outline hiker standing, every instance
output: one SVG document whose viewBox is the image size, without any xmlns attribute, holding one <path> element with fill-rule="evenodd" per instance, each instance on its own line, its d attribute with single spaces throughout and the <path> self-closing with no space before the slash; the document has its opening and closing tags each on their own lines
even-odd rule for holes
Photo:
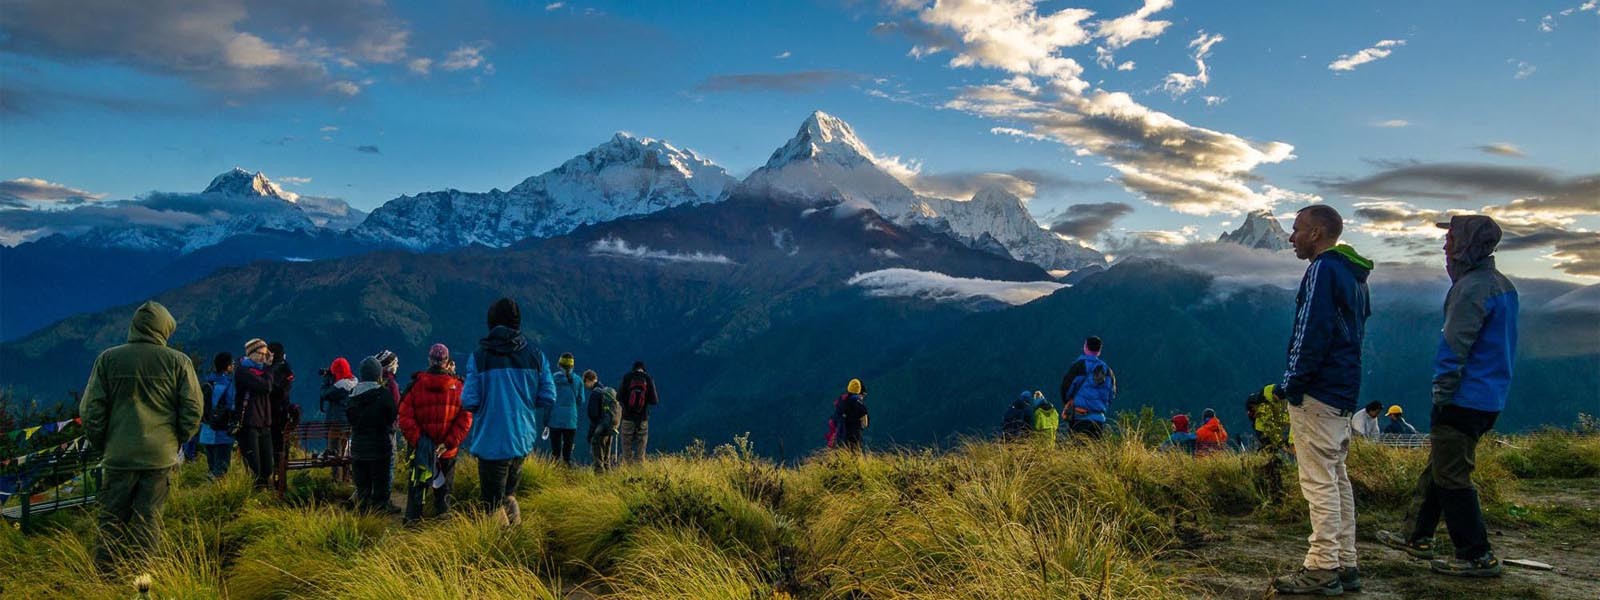
<svg viewBox="0 0 1600 600">
<path fill-rule="evenodd" d="M 1033 409 L 1035 405 L 1035 401 L 1031 393 L 1024 391 L 1012 401 L 1003 418 L 1001 428 L 1001 440 L 1006 441 L 1012 441 L 1024 438 L 1033 428 Z"/>
<path fill-rule="evenodd" d="M 572 464 L 572 455 L 578 418 L 578 407 L 584 404 L 584 386 L 580 375 L 574 373 L 575 359 L 571 353 L 563 353 L 558 360 L 558 370 L 553 375 L 555 387 L 555 399 L 552 406 L 548 411 L 545 422 L 548 429 L 552 456 L 569 468 Z"/>
<path fill-rule="evenodd" d="M 1383 409 L 1382 403 L 1373 400 L 1367 404 L 1362 411 L 1356 413 L 1351 422 L 1352 434 L 1372 439 L 1376 439 L 1383 433 L 1379 420 L 1380 413 Z"/>
<path fill-rule="evenodd" d="M 268 344 L 270 359 L 267 371 L 272 380 L 272 388 L 269 394 L 271 409 L 271 440 L 276 471 L 275 486 L 280 495 L 286 491 L 289 435 L 298 424 L 300 413 L 299 407 L 293 403 L 290 394 L 294 380 L 294 374 L 288 362 L 284 347 L 281 342 L 274 341 Z"/>
<path fill-rule="evenodd" d="M 429 369 L 415 374 L 398 410 L 398 426 L 412 449 L 412 464 L 408 470 L 408 492 L 404 518 L 407 523 L 414 523 L 423 516 L 423 493 L 431 488 L 435 517 L 447 514 L 450 508 L 450 496 L 453 489 L 455 463 L 459 448 L 472 424 L 472 414 L 461 409 L 462 381 L 455 375 L 447 346 L 435 343 L 429 350 Z"/>
<path fill-rule="evenodd" d="M 868 410 L 864 400 L 866 394 L 864 384 L 858 379 L 852 379 L 847 383 L 846 390 L 835 402 L 835 411 L 831 422 L 832 428 L 829 446 L 858 451 L 862 450 L 863 432 L 869 425 Z"/>
<path fill-rule="evenodd" d="M 403 398 L 403 393 L 397 382 L 398 364 L 398 355 L 391 350 L 385 349 L 375 355 L 381 365 L 383 373 L 383 387 L 389 391 L 397 408 Z M 392 490 L 395 469 L 393 454 L 388 459 L 384 472 L 384 488 Z M 400 512 L 400 508 L 391 504 L 386 507 L 389 512 Z"/>
<path fill-rule="evenodd" d="M 1404 419 L 1403 410 L 1399 405 L 1391 405 L 1387 410 L 1386 415 L 1389 421 L 1383 428 L 1382 433 L 1390 435 L 1415 435 L 1418 433 L 1415 427 Z"/>
<path fill-rule="evenodd" d="M 1213 408 L 1206 408 L 1202 413 L 1201 420 L 1202 424 L 1195 433 L 1195 456 L 1204 456 L 1216 453 L 1225 449 L 1228 438 L 1228 434 L 1225 428 L 1217 417 Z"/>
<path fill-rule="evenodd" d="M 500 298 L 491 305 L 487 315 L 488 335 L 479 341 L 479 348 L 470 356 L 466 367 L 461 401 L 463 409 L 474 415 L 464 447 L 478 458 L 480 489 L 487 511 L 505 526 L 520 523 L 520 509 L 515 497 L 523 461 L 533 448 L 539 433 L 535 410 L 552 405 L 555 395 L 552 374 L 544 354 L 525 339 L 520 330 L 520 309 L 510 298 Z"/>
<path fill-rule="evenodd" d="M 207 375 L 201 384 L 204 398 L 204 422 L 200 428 L 199 441 L 206 457 L 209 473 L 212 479 L 221 479 L 228 470 L 235 439 L 228 433 L 237 420 L 236 395 L 232 379 L 234 367 L 232 355 L 226 351 L 214 356 L 212 373 Z"/>
<path fill-rule="evenodd" d="M 659 404 L 658 392 L 652 378 L 646 371 L 643 361 L 636 361 L 631 371 L 624 376 L 618 389 L 623 406 L 622 420 L 619 427 L 624 463 L 638 463 L 645 459 L 647 451 L 649 413 L 652 406 Z"/>
<path fill-rule="evenodd" d="M 266 342 L 255 337 L 245 344 L 245 355 L 234 372 L 234 385 L 239 413 L 239 431 L 236 437 L 244 464 L 252 475 L 255 489 L 265 489 L 271 486 L 271 480 L 274 473 L 274 453 L 271 438 L 271 399 L 272 379 L 267 369 L 270 358 Z"/>
<path fill-rule="evenodd" d="M 586 412 L 590 422 L 590 428 L 588 438 L 594 463 L 594 470 L 598 474 L 610 469 L 613 463 L 612 445 L 618 432 L 621 420 L 621 409 L 615 390 L 599 383 L 598 376 L 593 370 L 586 370 L 582 376 L 583 384 L 589 391 Z"/>
<path fill-rule="evenodd" d="M 322 373 L 322 384 L 319 399 L 320 407 L 324 420 L 331 424 L 327 452 L 333 456 L 347 456 L 349 440 L 348 424 L 345 410 L 352 391 L 358 382 L 346 358 L 338 356 Z M 349 466 L 335 466 L 331 472 L 335 481 L 346 481 L 350 479 Z"/>
<path fill-rule="evenodd" d="M 1085 342 L 1082 355 L 1069 368 L 1062 381 L 1060 393 L 1063 404 L 1061 419 L 1069 421 L 1069 429 L 1072 434 L 1081 434 L 1098 440 L 1103 435 L 1107 411 L 1117 392 L 1117 383 L 1114 372 L 1100 357 L 1104 342 L 1099 338 L 1091 335 Z"/>
<path fill-rule="evenodd" d="M 140 306 L 133 315 L 126 343 L 106 350 L 96 358 L 78 407 L 85 430 L 85 441 L 102 452 L 103 483 L 98 493 L 98 518 L 99 542 L 95 562 L 107 573 L 115 559 L 125 555 L 141 555 L 159 539 L 162 511 L 181 444 L 198 431 L 204 407 L 200 386 L 191 359 L 166 345 L 177 324 L 164 305 L 151 301 Z"/>
<path fill-rule="evenodd" d="M 1438 573 L 1456 576 L 1498 576 L 1502 568 L 1490 545 L 1476 488 L 1471 481 L 1477 443 L 1493 426 L 1504 407 L 1513 371 L 1518 325 L 1519 295 L 1512 283 L 1497 270 L 1493 253 L 1501 238 L 1501 228 L 1489 216 L 1455 216 L 1441 227 L 1448 229 L 1444 249 L 1452 285 L 1446 297 L 1444 321 L 1433 380 L 1432 431 L 1428 465 L 1421 474 L 1401 533 L 1380 532 L 1379 540 L 1421 558 L 1432 558 L 1434 534 L 1442 515 L 1454 547 L 1454 557 L 1432 560 L 1429 568 Z"/>
<path fill-rule="evenodd" d="M 1159 450 L 1177 450 L 1193 456 L 1196 452 L 1197 438 L 1195 433 L 1189 431 L 1190 424 L 1188 415 L 1180 414 L 1171 417 L 1172 432 L 1167 440 L 1160 445 Z"/>
<path fill-rule="evenodd" d="M 1370 309 L 1367 278 L 1374 264 L 1349 246 L 1336 243 L 1342 232 L 1342 218 L 1334 208 L 1319 204 L 1298 210 L 1290 240 L 1299 259 L 1311 261 L 1298 288 L 1295 317 L 1287 353 L 1287 366 L 1282 383 L 1265 386 L 1261 392 L 1266 402 L 1286 401 L 1301 490 L 1308 503 L 1312 532 L 1308 538 L 1309 548 L 1300 568 L 1273 581 L 1280 594 L 1335 593 L 1360 587 L 1355 541 L 1356 521 L 1354 498 L 1346 466 L 1351 433 L 1350 420 L 1357 407 L 1361 377 L 1361 346 Z"/>
<path fill-rule="evenodd" d="M 397 408 L 391 395 L 383 384 L 382 366 L 375 357 L 367 357 L 360 363 L 360 380 L 354 389 L 346 408 L 347 419 L 351 426 L 351 452 L 352 472 L 356 490 L 357 507 L 363 510 L 383 510 L 390 506 L 386 474 L 393 456 L 393 437 Z"/>
</svg>

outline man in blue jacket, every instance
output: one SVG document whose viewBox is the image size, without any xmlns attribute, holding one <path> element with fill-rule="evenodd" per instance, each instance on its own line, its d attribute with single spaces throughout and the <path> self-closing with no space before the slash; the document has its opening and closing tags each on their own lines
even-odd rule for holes
<svg viewBox="0 0 1600 600">
<path fill-rule="evenodd" d="M 1432 560 L 1430 569 L 1443 575 L 1489 577 L 1500 575 L 1502 566 L 1491 550 L 1476 490 L 1471 480 L 1479 438 L 1491 429 L 1504 406 L 1512 374 L 1517 337 L 1518 293 L 1510 281 L 1497 270 L 1493 253 L 1501 238 L 1501 229 L 1489 216 L 1459 215 L 1438 226 L 1448 229 L 1444 249 L 1452 285 L 1445 300 L 1445 315 L 1433 381 L 1432 434 L 1429 463 L 1422 472 L 1402 532 L 1380 532 L 1379 540 L 1419 558 L 1433 559 L 1433 536 L 1442 515 L 1454 547 L 1454 558 Z"/>
<path fill-rule="evenodd" d="M 1318 204 L 1298 210 L 1290 240 L 1299 259 L 1311 261 L 1300 283 L 1283 382 L 1264 387 L 1263 395 L 1269 402 L 1285 401 L 1293 435 L 1301 491 L 1308 502 L 1312 532 L 1308 539 L 1310 546 L 1300 569 L 1274 580 L 1278 593 L 1335 595 L 1360 589 L 1355 542 L 1356 520 L 1354 498 L 1345 464 L 1351 437 L 1350 419 L 1357 409 L 1361 377 L 1361 346 L 1370 309 L 1367 278 L 1374 264 L 1347 245 L 1336 243 L 1342 233 L 1342 217 L 1331 207 Z"/>
<path fill-rule="evenodd" d="M 555 397 L 555 388 L 549 364 L 541 351 L 528 342 L 520 331 L 520 309 L 510 298 L 500 298 L 489 308 L 487 319 L 489 332 L 469 359 L 465 370 L 461 402 L 463 409 L 473 413 L 473 421 L 463 447 L 477 457 L 481 492 L 487 511 L 504 526 L 520 523 L 520 509 L 515 497 L 523 461 L 533 449 L 538 437 L 537 411 L 551 407 Z"/>
</svg>

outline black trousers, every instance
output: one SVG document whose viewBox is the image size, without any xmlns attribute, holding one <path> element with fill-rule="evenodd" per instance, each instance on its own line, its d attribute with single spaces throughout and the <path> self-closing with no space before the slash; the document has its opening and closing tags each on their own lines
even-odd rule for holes
<svg viewBox="0 0 1600 600">
<path fill-rule="evenodd" d="M 572 465 L 572 453 L 575 442 L 575 429 L 550 428 L 550 441 L 552 456 L 568 466 Z"/>
<path fill-rule="evenodd" d="M 352 478 L 355 485 L 356 499 L 359 508 L 371 510 L 382 509 L 388 506 L 389 501 L 388 474 L 390 462 L 386 459 L 352 460 Z"/>
<path fill-rule="evenodd" d="M 1404 530 L 1408 540 L 1416 541 L 1432 537 L 1442 517 L 1450 534 L 1456 558 L 1470 560 L 1481 558 L 1491 550 L 1476 488 L 1470 479 L 1475 467 L 1475 450 L 1481 436 L 1491 429 L 1498 414 L 1452 407 L 1434 409 L 1429 461 L 1421 474 L 1407 514 Z"/>
<path fill-rule="evenodd" d="M 275 466 L 275 455 L 270 429 L 262 427 L 245 427 L 240 430 L 237 439 L 244 464 L 253 477 L 255 488 L 267 488 L 271 486 L 271 480 Z"/>
<path fill-rule="evenodd" d="M 1084 419 L 1074 419 L 1070 421 L 1069 428 L 1073 435 L 1083 435 L 1093 439 L 1099 439 L 1103 436 L 1104 426 L 1103 422 Z"/>
<path fill-rule="evenodd" d="M 434 517 L 445 515 L 450 510 L 450 498 L 453 488 L 456 458 L 440 458 L 436 460 L 436 468 L 443 477 L 443 484 L 435 489 L 427 482 L 414 482 L 409 484 L 404 519 L 408 521 L 415 521 L 421 518 L 424 512 L 424 494 L 431 491 Z"/>
<path fill-rule="evenodd" d="M 515 494 L 520 482 L 520 472 L 525 456 L 502 460 L 478 460 L 478 466 L 482 501 L 484 502 L 486 511 L 491 513 L 504 504 L 506 498 Z"/>
</svg>

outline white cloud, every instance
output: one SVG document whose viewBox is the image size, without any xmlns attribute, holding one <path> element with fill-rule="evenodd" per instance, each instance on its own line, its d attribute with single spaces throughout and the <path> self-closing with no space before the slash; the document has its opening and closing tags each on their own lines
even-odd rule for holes
<svg viewBox="0 0 1600 600">
<path fill-rule="evenodd" d="M 304 185 L 312 182 L 312 178 L 306 177 L 285 176 L 276 178 L 276 181 L 289 185 Z"/>
<path fill-rule="evenodd" d="M 1030 132 L 1015 128 L 1007 127 L 992 127 L 989 132 L 998 135 L 1005 135 L 1029 139 L 1038 141 L 1042 141 L 1048 139 L 1040 134 Z"/>
<path fill-rule="evenodd" d="M 1389 120 L 1376 121 L 1371 123 L 1371 126 L 1382 128 L 1402 128 L 1410 126 L 1411 124 L 1408 120 L 1400 119 L 1387 119 Z"/>
<path fill-rule="evenodd" d="M 426 75 L 430 73 L 434 61 L 431 58 L 419 57 L 408 62 L 407 65 L 408 70 L 416 74 L 422 75 Z"/>
<path fill-rule="evenodd" d="M 880 297 L 904 297 L 923 298 L 937 302 L 964 301 L 985 298 L 1014 305 L 1021 305 L 1049 295 L 1066 286 L 1052 281 L 1017 282 L 955 277 L 941 273 L 901 268 L 891 268 L 855 275 L 846 281 L 847 285 L 865 288 L 869 295 Z"/>
<path fill-rule="evenodd" d="M 1116 70 L 1119 71 L 1131 71 L 1135 69 L 1135 62 L 1130 60 L 1117 65 Z"/>
<path fill-rule="evenodd" d="M 1203 96 L 1202 99 L 1207 106 L 1218 106 L 1226 102 L 1229 98 L 1218 96 Z"/>
<path fill-rule="evenodd" d="M 319 128 L 319 132 L 326 133 L 336 132 L 340 129 L 336 126 L 330 125 L 326 125 Z"/>
<path fill-rule="evenodd" d="M 547 4 L 544 8 L 544 10 L 549 11 L 555 11 L 562 8 L 567 4 L 564 2 L 555 2 Z"/>
<path fill-rule="evenodd" d="M 440 68 L 449 71 L 457 71 L 475 69 L 482 67 L 485 72 L 492 73 L 493 66 L 482 53 L 488 46 L 488 42 L 479 42 L 474 44 L 463 44 L 447 54 L 439 64 Z"/>
<path fill-rule="evenodd" d="M 1526 79 L 1537 71 L 1537 67 L 1524 61 L 1513 59 L 1508 59 L 1507 63 L 1515 66 L 1514 79 Z"/>
<path fill-rule="evenodd" d="M 23 177 L 0 182 L 0 209 L 13 208 L 31 208 L 46 204 L 57 204 L 72 205 L 103 199 L 105 194 L 89 192 L 39 178 Z"/>
<path fill-rule="evenodd" d="M 1172 24 L 1168 21 L 1150 20 L 1151 15 L 1173 6 L 1172 0 L 1146 0 L 1141 8 L 1133 13 L 1114 19 L 1097 22 L 1096 36 L 1105 40 L 1110 49 L 1119 49 L 1136 41 L 1158 37 Z"/>
<path fill-rule="evenodd" d="M 782 60 L 790 58 L 793 54 L 789 51 L 786 50 L 778 54 L 773 57 L 775 59 Z"/>
<path fill-rule="evenodd" d="M 1336 72 L 1351 71 L 1357 67 L 1389 56 L 1395 48 L 1406 45 L 1406 40 L 1385 39 L 1378 42 L 1373 46 L 1349 55 L 1342 55 L 1328 65 L 1329 69 Z"/>
<path fill-rule="evenodd" d="M 359 94 L 362 90 L 361 86 L 351 81 L 343 80 L 333 82 L 328 85 L 329 90 L 348 97 L 352 97 Z"/>
<path fill-rule="evenodd" d="M 1211 48 L 1225 39 L 1221 34 L 1207 34 L 1202 30 L 1196 38 L 1191 41 L 1187 47 L 1195 49 L 1191 56 L 1195 63 L 1197 71 L 1195 75 L 1174 72 L 1167 75 L 1161 87 L 1175 98 L 1184 95 L 1197 88 L 1206 86 L 1209 82 L 1209 68 L 1205 60 L 1210 56 Z"/>
<path fill-rule="evenodd" d="M 609 237 L 589 244 L 590 253 L 596 255 L 610 256 L 670 262 L 703 263 L 722 264 L 730 265 L 735 263 L 725 255 L 699 252 L 681 253 L 652 249 L 644 245 L 634 246 L 623 240 Z"/>
<path fill-rule="evenodd" d="M 1526 155 L 1520 148 L 1513 144 L 1506 142 L 1497 142 L 1476 146 L 1476 149 L 1489 154 L 1513 157 L 1525 157 Z"/>
</svg>

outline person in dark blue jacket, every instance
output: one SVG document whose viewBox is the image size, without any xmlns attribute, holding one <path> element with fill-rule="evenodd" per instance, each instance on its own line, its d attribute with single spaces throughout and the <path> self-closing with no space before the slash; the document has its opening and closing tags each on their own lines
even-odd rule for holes
<svg viewBox="0 0 1600 600">
<path fill-rule="evenodd" d="M 1448 230 L 1444 249 L 1452 285 L 1447 294 L 1432 389 L 1432 427 L 1429 462 L 1421 474 L 1402 532 L 1380 532 L 1379 541 L 1421 558 L 1433 558 L 1433 537 L 1442 516 L 1450 533 L 1455 557 L 1432 560 L 1429 568 L 1438 573 L 1457 576 L 1499 576 L 1502 566 L 1491 550 L 1477 492 L 1471 480 L 1475 462 L 1475 450 L 1480 437 L 1491 429 L 1504 408 L 1516 355 L 1519 294 L 1511 282 L 1497 270 L 1493 254 L 1501 238 L 1501 229 L 1490 216 L 1458 215 L 1439 226 Z"/>
<path fill-rule="evenodd" d="M 1302 567 L 1273 581 L 1279 594 L 1339 594 L 1348 589 L 1360 589 L 1355 543 L 1356 521 L 1354 496 L 1345 465 L 1352 431 L 1349 422 L 1357 407 L 1361 380 L 1361 348 L 1370 307 L 1367 279 L 1374 263 L 1338 241 L 1343 227 L 1342 217 L 1331 206 L 1316 204 L 1299 210 L 1290 239 L 1297 257 L 1310 262 L 1298 288 L 1295 316 L 1287 352 L 1287 366 L 1281 383 L 1265 386 L 1263 396 L 1269 402 L 1285 401 L 1293 436 L 1300 488 L 1308 503 L 1312 532 Z"/>
<path fill-rule="evenodd" d="M 487 319 L 489 333 L 467 361 L 461 398 L 462 408 L 474 414 L 464 447 L 477 458 L 481 493 L 487 511 L 504 526 L 520 523 L 520 509 L 515 497 L 523 461 L 533 449 L 538 437 L 537 411 L 551 407 L 555 398 L 555 387 L 550 367 L 543 353 L 525 339 L 520 330 L 520 309 L 510 298 L 500 298 L 489 308 Z"/>
<path fill-rule="evenodd" d="M 1001 440 L 1008 441 L 1025 439 L 1032 430 L 1033 410 L 1035 402 L 1032 392 L 1023 391 L 1010 405 L 1003 417 L 1001 431 Z"/>
</svg>

